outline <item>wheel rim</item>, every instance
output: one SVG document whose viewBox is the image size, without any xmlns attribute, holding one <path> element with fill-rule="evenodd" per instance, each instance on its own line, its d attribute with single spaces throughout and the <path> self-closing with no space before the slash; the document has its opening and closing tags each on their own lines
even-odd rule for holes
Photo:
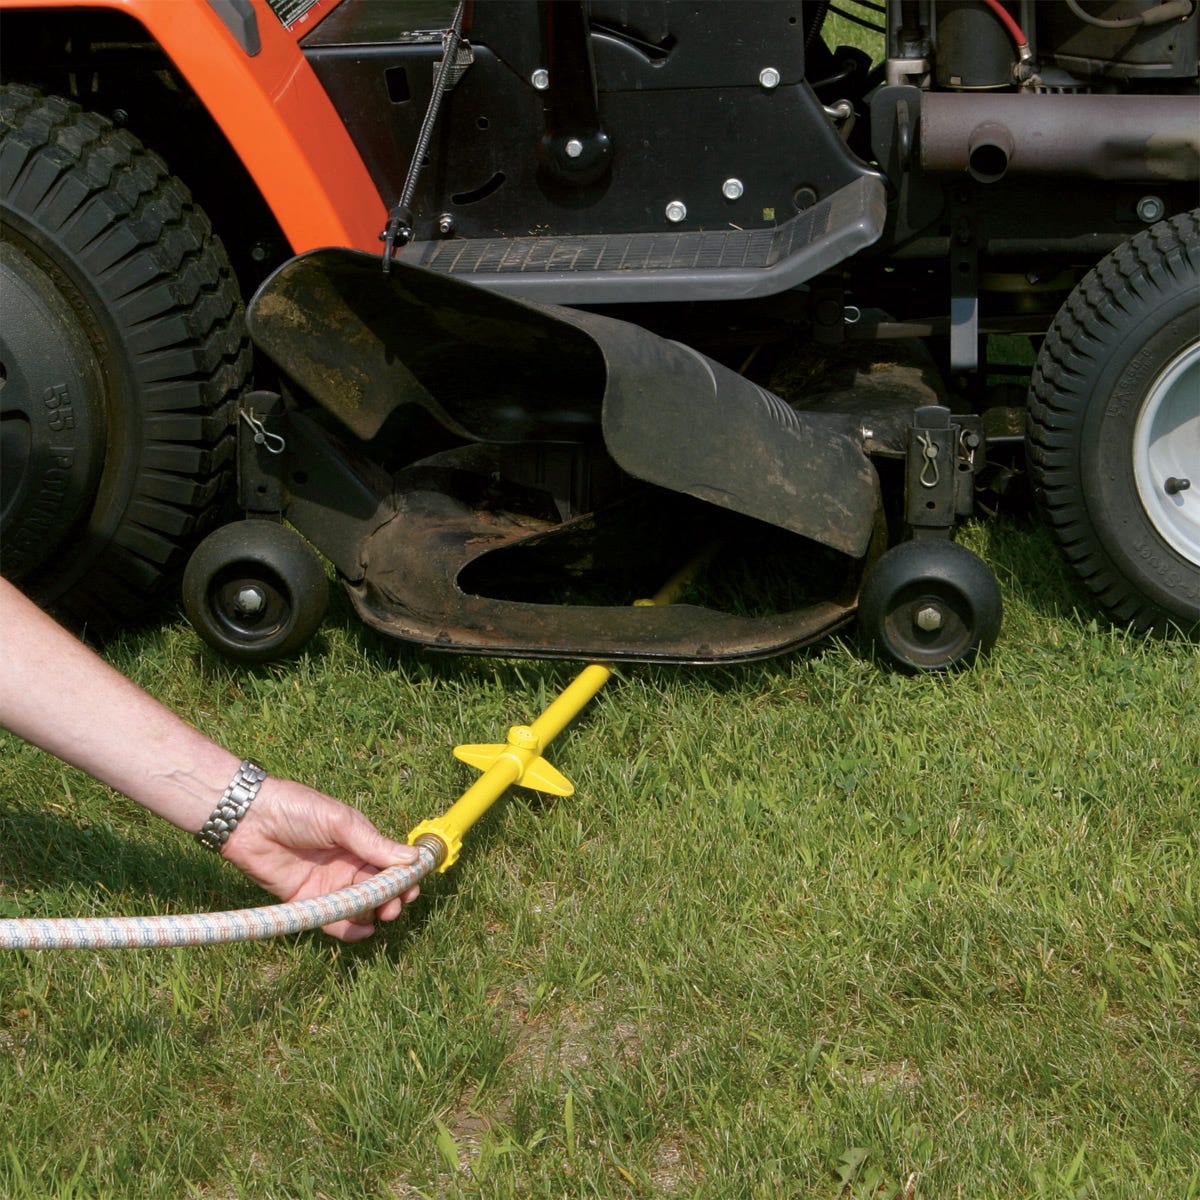
<svg viewBox="0 0 1200 1200">
<path fill-rule="evenodd" d="M 894 654 L 911 665 L 923 669 L 939 669 L 961 660 L 972 648 L 975 636 L 975 613 L 968 597 L 950 583 L 923 578 L 904 586 L 890 599 L 883 623 L 883 631 Z"/>
<path fill-rule="evenodd" d="M 243 647 L 257 647 L 280 639 L 286 635 L 292 625 L 294 609 L 289 591 L 282 581 L 262 569 L 261 564 L 245 564 L 237 563 L 218 573 L 210 587 L 209 604 L 213 622 L 225 639 Z"/>
<path fill-rule="evenodd" d="M 3 530 L 5 575 L 21 580 L 61 553 L 80 519 L 94 502 L 105 460 L 106 422 L 100 371 L 91 348 L 70 307 L 46 272 L 9 242 L 0 245 L 0 288 L 6 297 L 0 331 L 0 526 Z"/>
<path fill-rule="evenodd" d="M 1140 503 L 1157 532 L 1170 547 L 1193 564 L 1200 565 L 1200 387 L 1200 342 L 1194 343 L 1179 354 L 1158 377 L 1150 389 L 1135 426 L 1133 444 L 1133 462 L 1135 481 Z"/>
</svg>

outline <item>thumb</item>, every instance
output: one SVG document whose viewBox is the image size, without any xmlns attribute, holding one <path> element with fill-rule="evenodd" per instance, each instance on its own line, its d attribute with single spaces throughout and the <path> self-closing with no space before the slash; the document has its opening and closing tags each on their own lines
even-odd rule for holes
<svg viewBox="0 0 1200 1200">
<path fill-rule="evenodd" d="M 345 824 L 340 840 L 343 846 L 366 862 L 378 868 L 412 864 L 419 860 L 419 852 L 416 847 L 386 837 L 380 833 L 367 817 L 355 810 L 350 810 L 354 815 Z"/>
</svg>

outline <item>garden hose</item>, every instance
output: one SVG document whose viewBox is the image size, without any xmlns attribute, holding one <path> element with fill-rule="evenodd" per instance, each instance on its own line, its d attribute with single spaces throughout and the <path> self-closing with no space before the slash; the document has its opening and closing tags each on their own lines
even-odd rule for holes
<svg viewBox="0 0 1200 1200">
<path fill-rule="evenodd" d="M 411 888 L 436 867 L 435 857 L 423 847 L 416 863 L 388 868 L 358 884 L 315 898 L 226 912 L 132 917 L 66 918 L 0 919 L 0 949 L 86 949 L 159 948 L 253 940 L 310 930 L 375 909 Z"/>
<path fill-rule="evenodd" d="M 262 939 L 310 930 L 374 910 L 406 891 L 435 870 L 444 871 L 458 859 L 464 835 L 512 783 L 557 795 L 572 795 L 573 787 L 540 753 L 609 680 L 612 668 L 591 663 L 530 726 L 513 726 L 503 745 L 467 745 L 456 748 L 455 755 L 484 772 L 443 816 L 416 825 L 408 839 L 420 851 L 417 863 L 384 869 L 361 883 L 319 897 L 227 912 L 133 917 L 0 919 L 0 949 L 91 949 L 160 948 Z M 639 606 L 671 603 L 708 555 L 702 555 L 673 577 L 651 600 L 638 601 Z"/>
</svg>

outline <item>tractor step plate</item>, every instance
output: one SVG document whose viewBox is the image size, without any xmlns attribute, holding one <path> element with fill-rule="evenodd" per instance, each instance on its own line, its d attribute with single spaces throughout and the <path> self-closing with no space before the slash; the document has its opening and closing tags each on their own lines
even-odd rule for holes
<svg viewBox="0 0 1200 1200">
<path fill-rule="evenodd" d="M 882 180 L 867 174 L 818 203 L 773 227 L 750 230 L 733 229 L 570 236 L 533 236 L 417 242 L 406 248 L 400 260 L 506 293 L 544 302 L 566 304 L 747 298 L 774 294 L 809 280 L 874 242 L 882 233 L 887 205 Z"/>
</svg>

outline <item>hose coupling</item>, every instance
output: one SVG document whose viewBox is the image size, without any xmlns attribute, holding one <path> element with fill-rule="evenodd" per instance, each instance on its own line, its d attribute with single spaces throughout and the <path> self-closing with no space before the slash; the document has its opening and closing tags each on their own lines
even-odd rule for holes
<svg viewBox="0 0 1200 1200">
<path fill-rule="evenodd" d="M 456 861 L 461 850 L 462 840 L 451 832 L 442 828 L 439 821 L 435 819 L 423 822 L 414 828 L 409 835 L 409 844 L 422 848 L 429 852 L 434 860 L 433 870 L 443 872 Z"/>
</svg>

